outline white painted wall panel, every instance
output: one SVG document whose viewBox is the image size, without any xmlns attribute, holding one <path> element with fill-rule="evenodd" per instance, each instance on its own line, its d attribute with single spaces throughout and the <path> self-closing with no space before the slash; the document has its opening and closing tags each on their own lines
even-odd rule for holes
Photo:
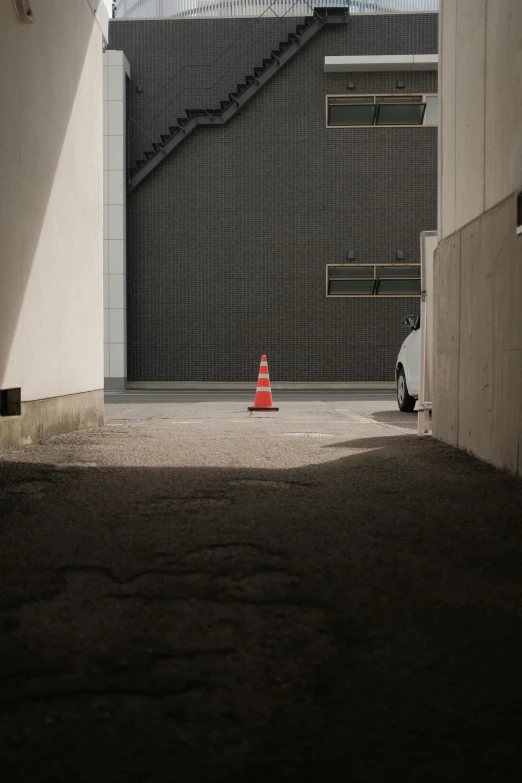
<svg viewBox="0 0 522 783">
<path fill-rule="evenodd" d="M 520 82 L 522 71 L 522 2 L 518 0 L 489 0 L 487 22 L 487 64 L 486 93 L 487 97 L 485 122 L 486 134 L 485 157 L 485 209 L 489 208 L 522 187 L 522 92 Z"/>
<path fill-rule="evenodd" d="M 123 387 L 126 371 L 126 190 L 125 171 L 126 167 L 125 154 L 125 79 L 130 76 L 130 68 L 123 52 L 110 50 L 103 55 L 104 71 L 107 75 L 108 89 L 108 100 L 103 104 L 107 117 L 105 142 L 107 149 L 106 155 L 107 185 L 105 192 L 105 230 L 107 238 L 107 266 L 108 270 L 107 289 L 104 295 L 104 300 L 108 315 L 109 325 L 105 348 L 105 376 L 110 387 L 112 379 L 117 379 L 116 384 L 118 388 Z"/>
<path fill-rule="evenodd" d="M 440 49 L 439 92 L 439 203 L 438 211 L 439 234 L 442 239 L 455 231 L 456 165 L 456 92 L 455 81 L 457 0 L 442 0 L 442 12 L 439 21 L 439 45 Z"/>
<path fill-rule="evenodd" d="M 125 239 L 126 227 L 125 206 L 121 205 L 113 205 L 109 204 L 107 208 L 108 210 L 108 219 L 109 223 L 108 232 L 108 239 L 113 240 L 121 240 Z"/>
<path fill-rule="evenodd" d="M 107 183 L 106 200 L 108 205 L 117 205 L 124 206 L 126 202 L 125 182 L 121 170 L 117 171 L 112 170 L 107 172 Z"/>
<path fill-rule="evenodd" d="M 112 136 L 123 136 L 124 132 L 125 110 L 125 105 L 124 101 L 115 101 L 113 100 L 108 102 L 108 134 Z"/>
<path fill-rule="evenodd" d="M 123 136 L 113 136 L 109 135 L 108 140 L 108 154 L 109 158 L 108 167 L 109 170 L 117 170 L 121 171 L 125 169 L 124 146 Z M 124 105 L 119 102 L 121 106 Z"/>
<path fill-rule="evenodd" d="M 456 34 L 456 133 L 455 141 L 456 155 L 456 184 L 455 217 L 456 227 L 461 227 L 481 213 L 484 207 L 484 129 L 485 55 L 486 14 L 487 0 L 458 0 L 457 7 Z"/>
<path fill-rule="evenodd" d="M 98 389 L 103 386 L 102 209 L 103 197 L 102 32 L 86 0 L 31 0 L 36 22 L 26 26 L 17 19 L 12 2 L 0 3 L 0 71 L 3 77 L 0 149 L 4 165 L 1 184 L 0 235 L 2 239 L 2 283 L 0 291 L 0 387 L 21 386 L 23 402 Z"/>
<path fill-rule="evenodd" d="M 110 339 L 111 343 L 126 343 L 125 326 L 125 311 L 123 308 L 119 309 L 115 308 L 110 310 Z"/>
<path fill-rule="evenodd" d="M 117 66 L 108 68 L 108 101 L 125 101 L 125 81 L 124 83 L 125 74 L 121 67 Z"/>
<path fill-rule="evenodd" d="M 110 344 L 110 377 L 118 378 L 122 378 L 126 376 L 125 355 L 125 346 L 122 344 Z"/>
<path fill-rule="evenodd" d="M 112 274 L 125 274 L 125 244 L 124 240 L 108 240 L 109 256 L 109 272 Z"/>
<path fill-rule="evenodd" d="M 440 169 L 439 212 L 440 235 L 443 239 L 522 187 L 522 93 L 520 83 L 522 72 L 522 46 L 519 39 L 522 26 L 522 3 L 518 0 L 442 0 L 440 26 L 441 61 L 440 65 L 441 109 L 439 163 Z"/>
<path fill-rule="evenodd" d="M 125 275 L 109 275 L 109 309 L 123 309 L 125 306 Z"/>
</svg>

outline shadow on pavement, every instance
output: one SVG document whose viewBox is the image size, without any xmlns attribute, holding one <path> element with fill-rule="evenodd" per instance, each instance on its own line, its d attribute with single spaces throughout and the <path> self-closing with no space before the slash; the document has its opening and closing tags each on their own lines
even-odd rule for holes
<svg viewBox="0 0 522 783">
<path fill-rule="evenodd" d="M 9 781 L 133 781 L 257 782 L 305 780 L 432 783 L 470 779 L 509 781 L 519 779 L 522 688 L 520 677 L 522 581 L 522 483 L 437 442 L 407 436 L 368 438 L 323 447 L 365 450 L 324 464 L 284 471 L 205 468 L 66 467 L 40 463 L 0 462 L 0 529 L 4 564 L 1 577 L 1 768 Z"/>
<path fill-rule="evenodd" d="M 416 432 L 418 419 L 417 410 L 411 413 L 404 413 L 398 410 L 394 411 L 387 410 L 380 412 L 372 412 L 371 417 L 374 421 L 385 424 L 389 424 L 400 427 L 410 429 Z"/>
</svg>

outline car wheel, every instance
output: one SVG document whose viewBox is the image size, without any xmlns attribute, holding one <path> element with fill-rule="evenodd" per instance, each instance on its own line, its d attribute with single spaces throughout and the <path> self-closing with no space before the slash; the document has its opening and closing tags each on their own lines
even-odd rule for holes
<svg viewBox="0 0 522 783">
<path fill-rule="evenodd" d="M 397 400 L 399 409 L 404 412 L 411 412 L 414 410 L 416 402 L 415 398 L 411 396 L 408 391 L 405 374 L 403 368 L 399 368 L 397 375 Z"/>
</svg>

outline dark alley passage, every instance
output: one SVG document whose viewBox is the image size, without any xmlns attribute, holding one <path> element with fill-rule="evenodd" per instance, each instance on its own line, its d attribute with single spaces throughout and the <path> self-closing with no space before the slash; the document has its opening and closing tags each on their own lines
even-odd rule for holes
<svg viewBox="0 0 522 783">
<path fill-rule="evenodd" d="M 107 405 L 107 425 L 0 455 L 1 616 L 0 767 L 9 783 L 192 781 L 196 783 L 261 783 L 304 780 L 433 783 L 471 779 L 506 783 L 520 779 L 522 607 L 522 483 L 438 442 L 414 436 L 415 417 L 399 413 L 386 394 L 367 399 L 353 396 L 282 400 L 280 414 L 249 416 L 240 397 L 210 401 L 127 401 Z"/>
</svg>

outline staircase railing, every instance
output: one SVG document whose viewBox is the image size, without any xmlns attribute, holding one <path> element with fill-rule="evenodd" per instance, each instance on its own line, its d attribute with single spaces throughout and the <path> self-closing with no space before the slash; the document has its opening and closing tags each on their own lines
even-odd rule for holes
<svg viewBox="0 0 522 783">
<path fill-rule="evenodd" d="M 306 0 L 291 0 L 285 3 L 285 12 L 281 15 L 273 10 L 277 5 L 281 5 L 281 0 L 273 0 L 270 4 L 260 2 L 258 7 L 263 9 L 241 33 L 238 37 L 211 62 L 206 64 L 194 63 L 186 63 L 174 73 L 168 79 L 128 120 L 127 139 L 127 156 L 128 166 L 131 165 L 133 143 L 141 136 L 154 144 L 157 139 L 149 129 L 161 115 L 166 113 L 179 97 L 188 90 L 192 93 L 210 91 L 226 78 L 229 73 L 244 59 L 251 53 L 256 45 L 277 29 L 283 19 L 295 16 L 293 9 L 298 5 L 303 9 L 300 16 L 308 15 L 312 17 L 315 13 L 314 7 Z M 273 22 L 260 36 L 256 36 L 249 46 L 224 70 L 220 72 L 217 78 L 212 83 L 202 87 L 184 86 L 171 97 L 168 97 L 159 110 L 151 118 L 142 119 L 141 115 L 165 90 L 178 82 L 185 69 L 215 69 L 216 64 L 227 54 L 232 52 L 234 46 L 249 32 L 257 27 L 257 22 L 263 18 Z M 349 4 L 345 1 L 331 7 L 341 7 L 346 8 Z M 170 118 L 166 117 L 166 126 Z"/>
<path fill-rule="evenodd" d="M 115 13 L 116 18 L 170 17 L 181 18 L 216 17 L 226 18 L 259 16 L 262 11 L 266 12 L 270 8 L 272 14 L 281 16 L 285 9 L 292 5 L 292 11 L 286 15 L 299 16 L 307 15 L 305 0 L 293 4 L 287 0 L 278 0 L 274 3 L 270 3 L 266 0 L 119 0 Z M 350 14 L 438 12 L 440 0 L 350 0 Z M 333 7 L 345 7 L 348 3 L 344 0 L 331 0 L 324 4 Z"/>
<path fill-rule="evenodd" d="M 129 191 L 133 190 L 172 152 L 182 143 L 200 126 L 217 125 L 225 125 L 273 78 L 277 76 L 281 69 L 310 42 L 310 40 L 326 26 L 346 25 L 349 20 L 348 6 L 340 7 L 311 7 L 313 14 L 299 19 L 297 25 L 294 19 L 285 29 L 286 36 L 273 48 L 264 52 L 266 56 L 261 59 L 260 54 L 261 47 L 251 48 L 247 51 L 253 53 L 252 59 L 259 57 L 254 68 L 251 61 L 248 67 L 249 73 L 243 73 L 241 80 L 233 89 L 228 89 L 228 96 L 217 105 L 217 95 L 213 94 L 211 108 L 204 108 L 204 103 L 200 103 L 198 107 L 184 109 L 182 117 L 178 117 L 168 128 L 168 132 L 160 133 L 161 141 L 151 143 L 152 148 L 143 150 L 143 156 L 137 159 L 134 167 L 128 171 L 128 181 Z M 245 52 L 228 70 L 232 70 L 245 55 Z M 222 76 L 213 84 L 217 84 L 222 80 Z"/>
</svg>

